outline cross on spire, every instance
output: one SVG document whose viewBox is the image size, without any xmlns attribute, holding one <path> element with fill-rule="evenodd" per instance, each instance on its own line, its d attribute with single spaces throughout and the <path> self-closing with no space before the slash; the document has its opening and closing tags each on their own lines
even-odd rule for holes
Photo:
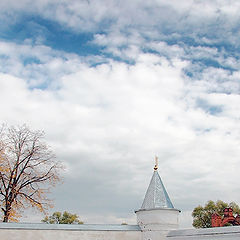
<svg viewBox="0 0 240 240">
<path fill-rule="evenodd" d="M 159 157 L 155 156 L 155 163 L 154 170 L 157 171 L 158 167 L 158 158 Z"/>
</svg>

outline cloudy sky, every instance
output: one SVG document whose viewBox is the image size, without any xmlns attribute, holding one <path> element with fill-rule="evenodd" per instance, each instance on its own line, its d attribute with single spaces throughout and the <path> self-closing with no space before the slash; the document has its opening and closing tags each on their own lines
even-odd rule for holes
<svg viewBox="0 0 240 240">
<path fill-rule="evenodd" d="M 145 0 L 35 0 L 0 0 L 0 121 L 11 125 L 26 123 L 30 128 L 45 130 L 47 143 L 52 146 L 59 160 L 63 161 L 66 167 L 64 182 L 53 191 L 52 196 L 55 200 L 55 207 L 52 211 L 65 210 L 77 213 L 85 223 L 135 223 L 134 210 L 139 209 L 142 202 L 153 171 L 154 156 L 159 155 L 160 167 L 159 171 L 166 188 L 175 207 L 181 210 L 181 227 L 191 227 L 191 212 L 194 207 L 211 199 L 215 200 L 234 201 L 240 204 L 239 185 L 240 128 L 240 2 L 231 0 L 187 0 L 183 1 Z M 26 214 L 22 221 L 33 220 L 33 216 Z M 34 221 L 38 221 L 43 217 L 34 215 Z"/>
</svg>

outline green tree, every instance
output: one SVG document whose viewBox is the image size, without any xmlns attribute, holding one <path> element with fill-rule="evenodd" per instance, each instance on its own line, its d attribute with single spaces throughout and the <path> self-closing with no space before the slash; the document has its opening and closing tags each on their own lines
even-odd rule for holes
<svg viewBox="0 0 240 240">
<path fill-rule="evenodd" d="M 220 200 L 219 200 L 215 202 L 211 200 L 207 202 L 204 207 L 199 205 L 195 208 L 194 209 L 192 213 L 193 220 L 193 224 L 192 225 L 196 228 L 211 228 L 211 217 L 213 213 L 216 213 L 223 217 L 224 208 L 230 207 L 233 209 L 233 213 L 236 214 L 240 214 L 240 209 L 238 205 L 234 202 L 229 203 L 229 204 Z"/>
<path fill-rule="evenodd" d="M 76 214 L 72 214 L 66 211 L 64 211 L 63 214 L 60 212 L 54 212 L 51 216 L 47 216 L 41 221 L 48 224 L 83 224 L 83 222 L 78 219 L 78 215 Z"/>
</svg>

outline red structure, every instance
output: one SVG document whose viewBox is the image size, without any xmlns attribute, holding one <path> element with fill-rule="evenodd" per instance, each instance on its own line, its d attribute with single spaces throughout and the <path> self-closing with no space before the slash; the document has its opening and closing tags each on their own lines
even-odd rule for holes
<svg viewBox="0 0 240 240">
<path fill-rule="evenodd" d="M 215 213 L 213 214 L 211 219 L 212 227 L 222 227 L 229 223 L 235 226 L 236 225 L 240 225 L 240 215 L 237 215 L 235 218 L 233 215 L 233 209 L 231 208 L 225 208 L 224 210 L 224 214 L 223 218 L 219 215 Z"/>
</svg>

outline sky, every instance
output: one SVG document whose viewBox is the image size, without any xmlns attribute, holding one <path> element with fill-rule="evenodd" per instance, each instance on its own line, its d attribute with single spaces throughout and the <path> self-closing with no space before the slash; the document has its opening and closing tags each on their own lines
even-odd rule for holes
<svg viewBox="0 0 240 240">
<path fill-rule="evenodd" d="M 0 0 L 0 122 L 12 125 L 20 125 L 25 123 L 32 129 L 45 130 L 46 140 L 56 154 L 57 158 L 65 164 L 65 170 L 62 174 L 65 181 L 53 190 L 51 195 L 56 205 L 50 212 L 66 210 L 78 214 L 84 223 L 123 223 L 136 224 L 135 210 L 140 208 L 153 172 L 155 154 L 159 157 L 159 172 L 170 197 L 175 207 L 181 210 L 180 227 L 190 228 L 192 222 L 191 213 L 194 207 L 204 204 L 209 200 L 234 201 L 240 205 L 239 184 L 240 124 L 240 2 L 231 0 L 187 0 L 183 1 L 143 0 L 120 1 L 114 0 Z M 25 213 L 21 221 L 40 221 L 43 216 L 39 214 Z"/>
</svg>

